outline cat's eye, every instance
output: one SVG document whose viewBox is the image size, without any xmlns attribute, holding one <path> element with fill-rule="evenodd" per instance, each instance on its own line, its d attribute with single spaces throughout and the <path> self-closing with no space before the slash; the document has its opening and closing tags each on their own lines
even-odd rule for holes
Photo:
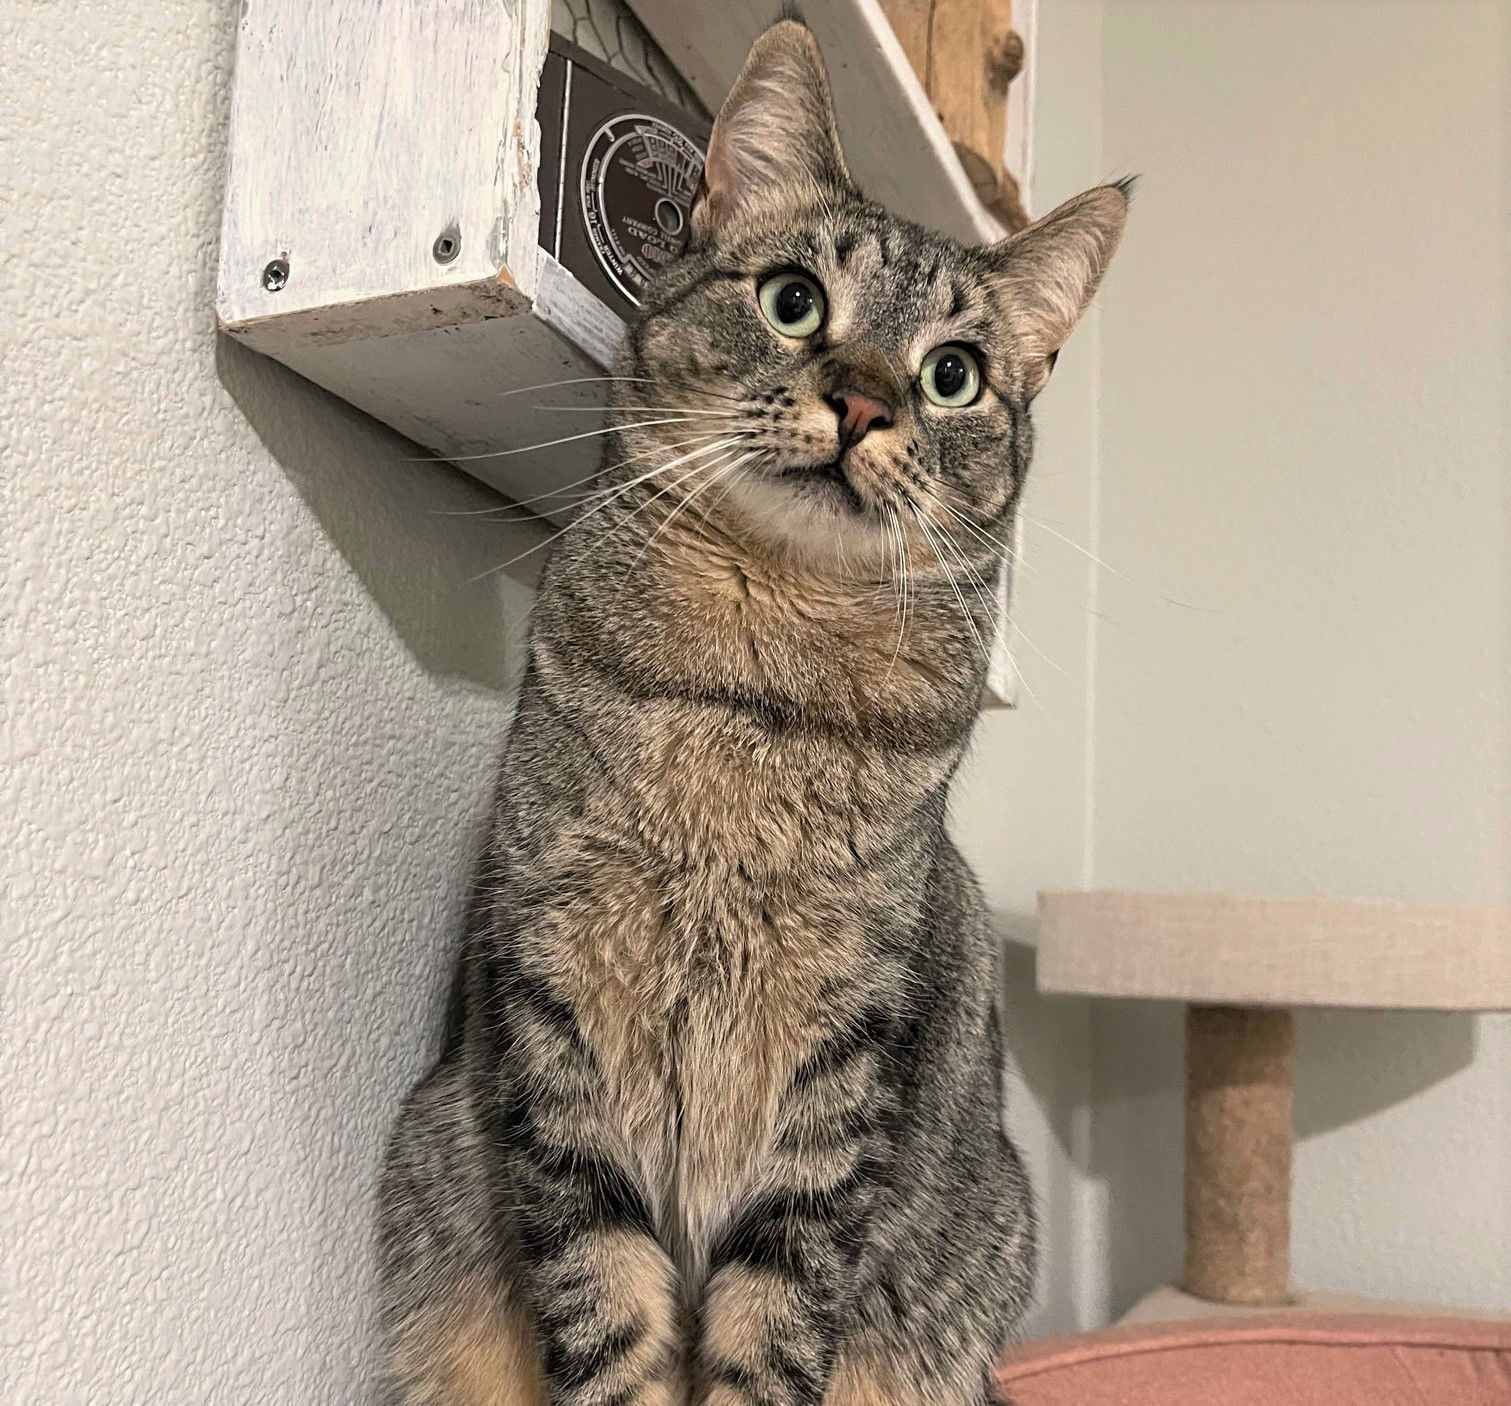
<svg viewBox="0 0 1511 1406">
<path fill-rule="evenodd" d="M 819 329 L 824 320 L 826 305 L 824 294 L 816 282 L 805 275 L 786 270 L 765 279 L 758 288 L 758 301 L 764 316 L 773 328 L 787 337 L 800 338 L 810 336 Z"/>
<path fill-rule="evenodd" d="M 936 405 L 949 408 L 959 408 L 972 404 L 978 397 L 983 383 L 978 357 L 967 347 L 957 344 L 945 344 L 930 351 L 924 359 L 920 373 L 921 384 L 927 398 Z"/>
</svg>

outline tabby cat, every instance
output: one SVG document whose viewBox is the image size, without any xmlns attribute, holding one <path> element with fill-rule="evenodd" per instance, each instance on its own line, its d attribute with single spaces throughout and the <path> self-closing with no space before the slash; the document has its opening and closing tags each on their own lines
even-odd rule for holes
<svg viewBox="0 0 1511 1406">
<path fill-rule="evenodd" d="M 389 1400 L 412 1406 L 983 1406 L 993 1357 L 1030 1299 L 1034 1270 L 1034 1220 L 1021 1161 L 1003 1132 L 995 946 L 974 881 L 945 832 L 946 795 L 980 706 L 997 568 L 1030 456 L 1029 406 L 1101 278 L 1125 224 L 1126 186 L 1096 187 L 1002 244 L 968 248 L 868 204 L 846 174 L 821 55 L 809 30 L 787 19 L 761 37 L 715 123 L 687 255 L 659 276 L 618 360 L 601 489 L 554 552 L 534 608 L 530 662 L 491 820 L 481 917 L 462 954 L 455 1036 L 401 1113 L 382 1182 L 380 1235 Z"/>
</svg>

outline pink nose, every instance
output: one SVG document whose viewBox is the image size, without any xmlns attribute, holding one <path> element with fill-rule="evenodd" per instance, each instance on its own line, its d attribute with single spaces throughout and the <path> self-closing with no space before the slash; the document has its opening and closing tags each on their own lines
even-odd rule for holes
<svg viewBox="0 0 1511 1406">
<path fill-rule="evenodd" d="M 883 402 L 852 388 L 840 388 L 826 398 L 839 418 L 839 432 L 842 448 L 847 449 L 862 439 L 871 428 L 887 428 L 892 422 L 892 408 Z"/>
</svg>

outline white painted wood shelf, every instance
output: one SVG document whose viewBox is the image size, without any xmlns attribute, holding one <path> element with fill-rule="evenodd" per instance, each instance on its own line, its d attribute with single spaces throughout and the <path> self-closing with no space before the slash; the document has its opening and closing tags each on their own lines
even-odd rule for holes
<svg viewBox="0 0 1511 1406">
<path fill-rule="evenodd" d="M 224 332 L 283 363 L 515 499 L 533 499 L 592 472 L 600 442 L 590 437 L 527 452 L 509 452 L 596 428 L 596 418 L 541 407 L 601 405 L 600 385 L 565 386 L 540 394 L 510 394 L 526 387 L 600 374 L 623 334 L 621 319 L 540 246 L 538 93 L 550 31 L 550 0 L 242 0 L 231 110 L 230 155 L 220 253 L 217 311 Z M 876 0 L 809 0 L 805 10 L 830 63 L 847 158 L 862 189 L 904 214 L 968 241 L 998 238 L 1002 230 L 981 206 Z M 711 111 L 716 111 L 752 41 L 778 12 L 773 0 L 628 0 L 633 10 Z M 1009 163 L 1026 178 L 1030 153 L 1025 109 L 1015 127 Z"/>
</svg>

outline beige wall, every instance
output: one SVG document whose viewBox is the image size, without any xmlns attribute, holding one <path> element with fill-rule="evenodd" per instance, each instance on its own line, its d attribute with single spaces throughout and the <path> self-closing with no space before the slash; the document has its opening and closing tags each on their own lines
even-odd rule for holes
<svg viewBox="0 0 1511 1406">
<path fill-rule="evenodd" d="M 1507 431 L 1508 229 L 1511 225 L 1511 12 L 1503 3 L 1117 4 L 1105 7 L 1103 123 L 1107 167 L 1147 172 L 1117 277 L 1104 306 L 1100 554 L 1138 584 L 1105 577 L 1096 680 L 1094 876 L 1098 884 L 1445 900 L 1511 900 L 1511 438 Z M 1505 1017 L 1308 1014 L 1299 1023 L 1295 1275 L 1305 1285 L 1511 1308 L 1511 1034 Z M 1170 1016 L 1110 1024 L 1098 1033 L 1100 1139 L 1147 1172 L 1139 1137 L 1151 1128 L 1143 1089 L 1171 1073 L 1175 1033 Z M 1173 1221 L 1172 1198 L 1144 1196 L 1149 1211 Z M 1136 1292 L 1138 1274 L 1122 1270 L 1113 1296 Z M 1203 608 L 1171 608 L 1161 593 Z"/>
<path fill-rule="evenodd" d="M 1075 182 L 1137 170 L 1145 177 L 1096 324 L 1077 334 L 1055 379 L 1093 359 L 1100 378 L 1045 393 L 1041 465 L 1057 476 L 1034 486 L 1027 509 L 1108 562 L 1077 595 L 1074 552 L 1044 528 L 1027 529 L 1040 584 L 1089 609 L 1090 662 L 1073 626 L 1029 584 L 1022 604 L 1029 633 L 1043 632 L 1076 688 L 1028 651 L 1023 671 L 1052 707 L 988 723 L 964 819 L 1010 929 L 1030 930 L 1031 890 L 1077 868 L 1093 885 L 1462 900 L 1511 898 L 1511 444 L 1508 440 L 1508 230 L 1511 226 L 1511 10 L 1499 3 L 1073 3 L 1040 8 L 1098 44 L 1099 70 L 1082 94 L 1099 115 L 1100 149 Z M 1299 1020 L 1295 1277 L 1306 1286 L 1465 1304 L 1511 1303 L 1511 1031 L 1504 1017 L 1319 1012 Z M 1084 1215 L 1074 1232 L 1088 1274 L 1070 1288 L 1082 1320 L 1117 1312 L 1179 1267 L 1179 1011 L 1170 1006 L 1093 1008 L 1090 1137 L 1065 1146 Z M 1086 110 L 1061 84 L 1040 89 L 1039 134 L 1052 151 Z M 1057 167 L 1039 209 L 1068 192 Z M 1087 729 L 1085 759 L 1059 735 Z"/>
<path fill-rule="evenodd" d="M 6 777 L 0 851 L 4 855 L 3 1306 L 0 1399 L 15 1406 L 344 1403 L 366 1400 L 370 1199 L 382 1138 L 431 1038 L 504 716 L 511 622 L 528 602 L 522 586 L 470 579 L 518 549 L 513 534 L 487 517 L 454 517 L 498 502 L 452 469 L 408 462 L 417 451 L 285 372 L 215 341 L 211 309 L 234 5 L 195 0 L 56 6 L 22 0 L 0 7 L 0 141 L 5 167 L 3 446 Z"/>
</svg>

